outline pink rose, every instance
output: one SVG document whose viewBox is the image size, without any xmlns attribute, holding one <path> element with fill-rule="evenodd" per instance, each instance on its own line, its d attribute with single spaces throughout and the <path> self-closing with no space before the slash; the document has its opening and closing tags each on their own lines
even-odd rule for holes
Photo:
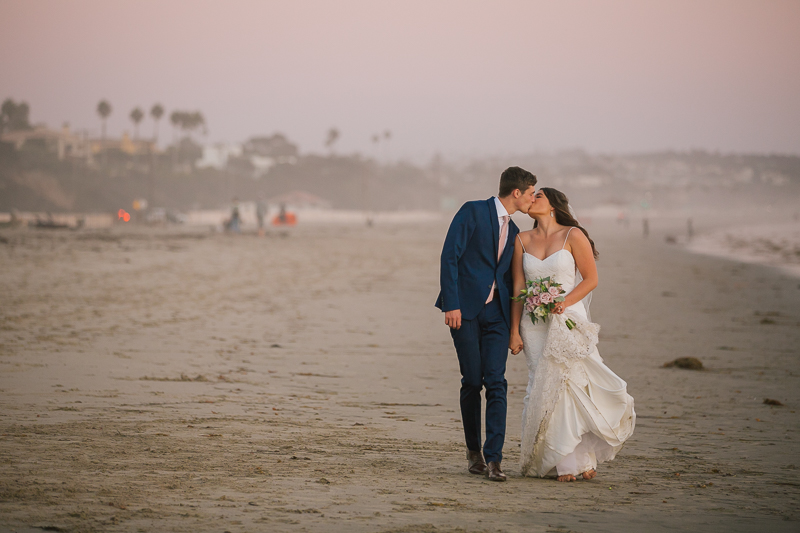
<svg viewBox="0 0 800 533">
<path fill-rule="evenodd" d="M 535 295 L 537 295 L 541 293 L 541 291 L 539 287 L 538 286 L 534 286 L 532 290 L 532 293 Z"/>
<path fill-rule="evenodd" d="M 553 297 L 557 297 L 561 292 L 561 289 L 558 287 L 550 287 L 548 290 L 549 294 L 553 296 Z"/>
<path fill-rule="evenodd" d="M 541 297 L 538 295 L 536 295 L 532 297 L 532 299 L 533 305 L 537 306 L 541 304 Z"/>
<path fill-rule="evenodd" d="M 553 301 L 553 297 L 549 292 L 545 292 L 540 295 L 540 299 L 541 303 L 546 305 L 547 304 L 551 303 Z"/>
</svg>

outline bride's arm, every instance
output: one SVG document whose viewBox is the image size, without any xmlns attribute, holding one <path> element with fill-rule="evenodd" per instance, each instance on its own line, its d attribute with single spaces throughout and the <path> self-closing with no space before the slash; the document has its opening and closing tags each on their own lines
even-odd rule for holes
<svg viewBox="0 0 800 533">
<path fill-rule="evenodd" d="M 598 286 L 598 278 L 596 265 L 591 245 L 587 237 L 580 231 L 574 231 L 569 234 L 568 244 L 571 248 L 571 252 L 575 260 L 576 266 L 583 279 L 565 298 L 564 305 L 565 308 L 575 304 L 579 302 L 593 290 Z"/>
<path fill-rule="evenodd" d="M 510 304 L 511 310 L 509 349 L 515 355 L 521 351 L 523 347 L 523 342 L 520 333 L 520 324 L 523 308 L 523 302 L 511 300 Z M 512 282 L 513 288 L 511 296 L 513 297 L 519 295 L 521 290 L 525 289 L 525 278 L 522 264 L 523 252 L 520 242 L 520 237 L 516 237 L 515 244 L 511 267 L 512 271 Z"/>
</svg>

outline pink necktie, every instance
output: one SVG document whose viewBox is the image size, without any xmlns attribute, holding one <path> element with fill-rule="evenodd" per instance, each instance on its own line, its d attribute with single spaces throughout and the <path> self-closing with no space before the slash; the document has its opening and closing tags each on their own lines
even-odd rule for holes
<svg viewBox="0 0 800 533">
<path fill-rule="evenodd" d="M 498 245 L 498 254 L 497 258 L 499 262 L 502 255 L 508 231 L 508 219 L 511 218 L 508 215 L 504 216 L 500 216 L 501 220 L 500 235 Z M 485 303 L 487 304 L 493 300 L 494 293 L 496 286 L 496 282 L 493 282 L 492 288 L 488 298 Z"/>
<path fill-rule="evenodd" d="M 502 255 L 508 231 L 508 222 L 509 216 L 501 216 L 502 224 L 500 230 L 500 234 L 498 246 L 498 262 Z"/>
</svg>

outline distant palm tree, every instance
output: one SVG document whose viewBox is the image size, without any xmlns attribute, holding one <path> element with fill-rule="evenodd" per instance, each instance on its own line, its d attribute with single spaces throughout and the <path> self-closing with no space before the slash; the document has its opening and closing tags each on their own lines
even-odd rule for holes
<svg viewBox="0 0 800 533">
<path fill-rule="evenodd" d="M 388 159 L 386 152 L 388 151 L 389 146 L 389 142 L 392 138 L 393 135 L 391 130 L 387 129 L 383 132 L 383 140 L 385 141 L 383 144 L 383 149 L 385 162 L 388 162 L 389 157 Z"/>
<path fill-rule="evenodd" d="M 25 102 L 16 103 L 12 99 L 8 98 L 2 102 L 0 109 L 0 134 L 7 130 L 11 131 L 20 130 L 30 130 L 32 127 L 29 122 L 29 114 L 30 110 L 29 105 Z"/>
<path fill-rule="evenodd" d="M 185 120 L 185 113 L 180 111 L 173 111 L 170 116 L 170 121 L 173 126 L 173 138 L 177 130 L 183 123 Z M 174 138 L 173 141 L 174 143 Z"/>
<path fill-rule="evenodd" d="M 144 117 L 143 111 L 138 107 L 137 107 L 132 110 L 130 114 L 130 118 L 134 124 L 134 139 L 138 141 L 138 130 L 139 124 Z"/>
<path fill-rule="evenodd" d="M 191 139 L 191 132 L 202 127 L 201 132 L 202 136 L 208 134 L 204 117 L 201 112 L 197 111 L 195 112 L 189 112 L 185 113 L 184 122 L 181 128 L 188 132 Z"/>
<path fill-rule="evenodd" d="M 179 153 L 179 143 L 177 142 L 176 135 L 177 130 L 185 121 L 185 113 L 180 111 L 173 111 L 170 116 L 170 121 L 173 127 L 173 168 L 177 165 Z"/>
<path fill-rule="evenodd" d="M 138 152 L 139 148 L 137 145 L 139 130 L 139 124 L 144 117 L 144 113 L 139 107 L 135 107 L 131 112 L 129 116 L 134 124 L 134 159 L 135 163 L 138 163 Z"/>
<path fill-rule="evenodd" d="M 379 150 L 380 152 L 380 145 L 382 138 L 382 134 L 380 133 L 376 133 L 378 134 L 373 134 L 371 137 L 372 142 L 375 148 L 375 156 L 376 162 L 380 160 Z"/>
<path fill-rule="evenodd" d="M 97 108 L 97 112 L 101 118 L 102 124 L 101 144 L 103 152 L 103 161 L 104 167 L 107 163 L 107 153 L 105 144 L 106 136 L 106 122 L 112 111 L 111 105 L 105 100 L 101 100 L 98 104 Z"/>
<path fill-rule="evenodd" d="M 182 111 L 174 111 L 170 116 L 170 120 L 176 132 L 179 129 L 187 133 L 187 135 L 190 139 L 193 131 L 197 129 L 201 129 L 201 135 L 207 135 L 207 129 L 205 119 L 201 112 L 197 111 L 192 112 Z"/>
<path fill-rule="evenodd" d="M 164 109 L 162 105 L 157 103 L 151 107 L 150 114 L 154 121 L 153 146 L 157 149 L 158 137 L 158 129 L 160 120 L 164 114 Z M 156 162 L 154 153 L 150 151 L 149 193 L 150 203 L 151 207 L 155 205 L 155 172 Z M 150 149 L 148 144 L 148 152 Z"/>
<path fill-rule="evenodd" d="M 200 128 L 202 136 L 207 134 L 207 129 L 205 119 L 201 112 L 197 111 L 192 112 L 186 111 L 173 111 L 170 116 L 170 120 L 173 126 L 173 165 L 177 164 L 180 160 L 180 150 L 184 140 L 188 138 L 189 144 L 192 144 L 192 132 Z M 187 134 L 183 139 L 177 140 L 176 135 L 178 128 Z"/>
<path fill-rule="evenodd" d="M 336 128 L 329 129 L 325 143 L 325 147 L 330 149 L 331 153 L 333 153 L 333 146 L 338 140 L 340 136 L 340 131 Z"/>
<path fill-rule="evenodd" d="M 158 125 L 160 120 L 164 113 L 164 108 L 159 104 L 154 104 L 150 111 L 151 116 L 154 120 L 154 143 L 157 143 L 158 139 Z"/>
</svg>

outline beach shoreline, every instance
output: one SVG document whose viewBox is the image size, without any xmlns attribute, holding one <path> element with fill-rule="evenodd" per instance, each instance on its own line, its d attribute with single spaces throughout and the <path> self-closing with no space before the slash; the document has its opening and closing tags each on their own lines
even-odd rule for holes
<svg viewBox="0 0 800 533">
<path fill-rule="evenodd" d="M 727 227 L 696 236 L 689 242 L 687 248 L 693 252 L 741 262 L 763 265 L 778 269 L 796 278 L 800 278 L 800 222 L 790 222 Z"/>
</svg>

